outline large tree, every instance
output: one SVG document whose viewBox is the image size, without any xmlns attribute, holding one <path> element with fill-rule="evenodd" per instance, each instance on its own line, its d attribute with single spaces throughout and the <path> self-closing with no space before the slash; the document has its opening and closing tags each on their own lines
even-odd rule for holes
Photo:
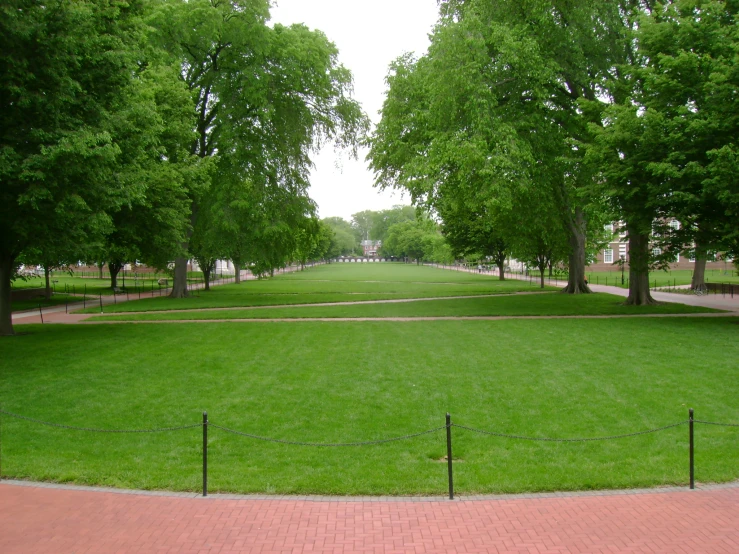
<svg viewBox="0 0 739 554">
<path fill-rule="evenodd" d="M 510 251 L 510 243 L 508 239 L 511 229 L 507 229 L 505 223 L 488 213 L 485 206 L 477 206 L 473 208 L 462 202 L 456 202 L 451 200 L 440 206 L 439 214 L 442 219 L 442 232 L 455 255 L 461 257 L 471 257 L 479 259 L 490 259 L 498 267 L 500 280 L 505 280 L 505 264 Z"/>
<path fill-rule="evenodd" d="M 649 168 L 660 180 L 664 189 L 659 197 L 669 200 L 664 210 L 681 224 L 675 230 L 668 226 L 660 235 L 660 239 L 671 239 L 665 251 L 679 251 L 692 244 L 696 260 L 692 289 L 705 287 L 704 272 L 709 250 L 726 251 L 739 234 L 736 223 L 739 216 L 739 166 L 736 158 L 739 127 L 736 93 L 739 86 L 737 13 L 739 6 L 737 2 L 717 0 L 679 0 L 664 2 L 640 18 L 637 37 L 644 64 L 637 72 L 637 100 L 640 106 L 659 114 L 664 132 L 661 137 L 665 147 L 664 156 L 654 159 Z"/>
<path fill-rule="evenodd" d="M 342 218 L 338 217 L 331 217 L 321 220 L 332 232 L 330 245 L 327 254 L 330 259 L 355 253 L 357 248 L 357 242 L 350 223 Z"/>
<path fill-rule="evenodd" d="M 269 0 L 193 1 L 163 0 L 153 23 L 161 30 L 161 40 L 181 63 L 183 78 L 195 98 L 197 116 L 196 137 L 192 144 L 192 153 L 202 158 L 219 157 L 218 164 L 226 163 L 218 170 L 231 172 L 230 180 L 267 188 L 279 187 L 295 196 L 301 196 L 307 188 L 311 152 L 327 140 L 334 140 L 340 146 L 353 147 L 366 128 L 367 120 L 356 102 L 350 98 L 352 84 L 351 73 L 338 63 L 336 47 L 320 31 L 311 31 L 302 25 L 268 25 Z M 188 294 L 185 284 L 186 256 L 176 258 L 173 296 L 180 297 Z M 191 224 L 196 227 L 202 198 L 207 189 L 201 187 L 191 190 Z"/>
<path fill-rule="evenodd" d="M 207 177 L 208 167 L 188 151 L 192 140 L 193 105 L 189 93 L 179 78 L 178 68 L 161 64 L 155 59 L 147 62 L 137 74 L 124 107 L 114 120 L 112 135 L 121 150 L 115 172 L 116 181 L 125 184 L 124 189 L 131 191 L 119 209 L 112 214 L 112 231 L 102 239 L 97 259 L 108 262 L 112 288 L 116 288 L 118 273 L 126 263 L 140 260 L 157 267 L 163 267 L 180 252 L 180 245 L 185 237 L 189 207 L 186 194 L 190 183 Z"/>
<path fill-rule="evenodd" d="M 708 249 L 728 249 L 737 233 L 736 218 L 739 213 L 739 197 L 736 174 L 736 137 L 739 130 L 735 96 L 739 80 L 736 61 L 739 54 L 736 23 L 737 3 L 724 1 L 676 0 L 653 5 L 638 5 L 629 16 L 634 23 L 629 64 L 621 66 L 609 88 L 614 104 L 605 108 L 583 104 L 584 109 L 599 111 L 598 124 L 592 126 L 594 137 L 588 155 L 598 173 L 593 187 L 597 194 L 606 196 L 626 224 L 629 240 L 630 291 L 627 302 L 631 304 L 655 303 L 649 292 L 648 274 L 650 269 L 662 266 L 686 247 L 695 250 L 696 264 L 693 287 L 703 286 L 703 270 Z M 671 220 L 680 223 L 672 229 Z"/>
<path fill-rule="evenodd" d="M 587 229 L 588 199 L 580 193 L 591 180 L 590 169 L 582 163 L 582 150 L 577 144 L 588 138 L 588 113 L 582 111 L 577 103 L 585 97 L 597 101 L 612 70 L 623 57 L 624 22 L 618 2 L 553 0 L 469 0 L 442 2 L 442 17 L 435 31 L 428 54 L 420 59 L 400 58 L 391 68 L 388 97 L 383 108 L 383 118 L 372 140 L 370 156 L 378 185 L 409 189 L 414 201 L 431 202 L 446 195 L 473 199 L 476 205 L 504 204 L 517 187 L 535 185 L 549 188 L 570 239 L 568 293 L 588 292 L 584 272 Z"/>
<path fill-rule="evenodd" d="M 121 107 L 137 68 L 141 29 L 138 23 L 144 5 L 136 0 L 126 3 L 110 0 L 49 1 L 13 0 L 0 5 L 0 335 L 13 334 L 9 289 L 19 255 L 28 248 L 43 249 L 45 243 L 62 234 L 81 245 L 91 233 L 109 229 L 111 213 L 122 204 L 129 193 L 128 184 L 115 181 L 115 167 L 120 151 L 110 134 L 110 121 Z"/>
</svg>

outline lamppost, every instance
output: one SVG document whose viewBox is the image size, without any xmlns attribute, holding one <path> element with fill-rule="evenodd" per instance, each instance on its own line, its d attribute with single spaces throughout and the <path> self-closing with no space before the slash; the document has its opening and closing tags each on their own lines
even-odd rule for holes
<svg viewBox="0 0 739 554">
<path fill-rule="evenodd" d="M 620 261 L 622 276 L 621 282 L 622 286 L 625 284 L 624 272 L 625 262 L 625 255 L 621 253 L 620 257 Z"/>
</svg>

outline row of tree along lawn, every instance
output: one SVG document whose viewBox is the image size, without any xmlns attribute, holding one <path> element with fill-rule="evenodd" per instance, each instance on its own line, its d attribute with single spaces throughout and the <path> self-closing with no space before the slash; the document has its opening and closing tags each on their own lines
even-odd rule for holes
<svg viewBox="0 0 739 554">
<path fill-rule="evenodd" d="M 10 286 L 21 263 L 57 267 L 81 260 L 108 265 L 113 281 L 124 263 L 139 260 L 161 269 L 174 260 L 173 297 L 187 296 L 187 260 L 195 258 L 208 279 L 217 258 L 267 274 L 288 262 L 360 252 L 359 240 L 382 241 L 383 255 L 442 261 L 461 256 L 493 259 L 501 271 L 511 255 L 539 267 L 567 266 L 569 294 L 589 292 L 584 273 L 588 257 L 610 239 L 603 229 L 607 221 L 624 221 L 629 242 L 629 304 L 650 304 L 648 271 L 690 245 L 700 266 L 709 251 L 737 252 L 738 235 L 737 134 L 738 129 L 736 1 L 668 0 L 661 4 L 634 0 L 582 3 L 557 0 L 443 0 L 429 50 L 423 57 L 402 56 L 391 65 L 381 122 L 368 139 L 369 120 L 351 95 L 352 74 L 337 62 L 337 48 L 320 32 L 301 26 L 268 25 L 270 0 L 51 1 L 21 0 L 0 7 L 0 127 L 5 130 L 0 141 L 0 335 L 12 334 Z M 348 228 L 337 218 L 319 221 L 307 192 L 311 152 L 328 141 L 354 153 L 366 141 L 377 186 L 406 190 L 421 213 L 411 220 L 409 208 L 355 214 Z"/>
<path fill-rule="evenodd" d="M 307 194 L 311 152 L 329 140 L 356 153 L 357 145 L 368 129 L 368 119 L 351 95 L 352 74 L 337 61 L 338 51 L 324 34 L 301 25 L 268 25 L 270 0 L 164 0 L 119 2 L 115 0 L 21 0 L 0 5 L 0 125 L 2 129 L 0 174 L 0 335 L 13 334 L 9 289 L 21 263 L 57 267 L 83 260 L 105 263 L 113 275 L 127 262 L 140 260 L 160 268 L 175 260 L 173 296 L 187 296 L 187 259 L 196 259 L 207 274 L 217 258 L 232 260 L 237 266 L 249 263 L 266 272 L 291 260 L 305 261 L 326 245 L 330 232 L 317 218 L 315 206 Z"/>
<path fill-rule="evenodd" d="M 737 1 L 729 0 L 665 0 L 660 3 L 632 0 L 577 2 L 560 0 L 440 0 L 440 18 L 424 56 L 402 55 L 391 65 L 381 121 L 369 139 L 369 158 L 379 187 L 406 190 L 416 204 L 426 206 L 437 214 L 454 253 L 482 252 L 494 259 L 501 269 L 508 254 L 534 261 L 541 272 L 562 260 L 568 271 L 567 293 L 588 293 L 585 271 L 589 253 L 615 239 L 603 229 L 608 222 L 622 221 L 628 242 L 629 304 L 650 304 L 648 270 L 663 267 L 679 252 L 689 250 L 697 258 L 693 286 L 701 285 L 707 252 L 720 251 L 735 259 L 739 251 L 739 96 Z"/>
</svg>

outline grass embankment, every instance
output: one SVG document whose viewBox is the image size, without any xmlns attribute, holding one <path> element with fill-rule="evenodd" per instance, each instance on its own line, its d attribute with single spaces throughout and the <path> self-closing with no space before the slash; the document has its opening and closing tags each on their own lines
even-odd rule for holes
<svg viewBox="0 0 739 554">
<path fill-rule="evenodd" d="M 199 291 L 197 296 L 184 299 L 153 298 L 105 308 L 106 312 L 156 311 L 232 307 L 266 306 L 412 298 L 424 298 L 503 294 L 524 291 L 540 290 L 528 283 L 516 280 L 500 281 L 495 277 L 439 270 L 431 267 L 400 264 L 374 263 L 370 264 L 334 264 L 315 267 L 302 272 L 284 274 L 273 278 L 215 287 L 209 292 Z"/>
<path fill-rule="evenodd" d="M 223 309 L 138 313 L 93 317 L 90 321 L 140 321 L 250 319 L 350 318 L 394 318 L 439 317 L 530 316 L 618 315 L 673 314 L 708 313 L 721 311 L 708 308 L 671 303 L 649 306 L 630 307 L 624 305 L 624 298 L 602 293 L 587 295 L 569 296 L 554 292 L 545 293 L 483 297 L 469 299 L 449 298 L 441 300 L 421 300 L 373 304 L 369 303 L 315 307 L 308 305 L 284 307 L 259 307 L 248 309 Z"/>
<path fill-rule="evenodd" d="M 198 423 L 205 409 L 213 423 L 251 433 L 288 440 L 331 442 L 371 440 L 416 432 L 442 425 L 448 410 L 456 423 L 487 430 L 540 437 L 589 437 L 627 433 L 684 421 L 691 406 L 700 420 L 738 422 L 737 320 L 726 318 L 320 323 L 92 326 L 23 326 L 24 335 L 0 340 L 0 397 L 3 409 L 62 424 L 108 428 L 146 428 Z M 443 432 L 380 446 L 326 449 L 259 442 L 212 428 L 209 435 L 209 481 L 211 491 L 354 494 L 443 494 L 446 488 L 445 437 Z M 687 425 L 659 433 L 605 442 L 561 444 L 508 440 L 454 429 L 455 483 L 458 493 L 617 488 L 688 483 Z M 199 428 L 161 434 L 97 434 L 46 427 L 5 416 L 2 421 L 2 476 L 148 489 L 197 490 L 200 486 L 201 432 Z M 699 482 L 739 479 L 739 442 L 736 428 L 696 425 L 696 475 Z"/>
</svg>

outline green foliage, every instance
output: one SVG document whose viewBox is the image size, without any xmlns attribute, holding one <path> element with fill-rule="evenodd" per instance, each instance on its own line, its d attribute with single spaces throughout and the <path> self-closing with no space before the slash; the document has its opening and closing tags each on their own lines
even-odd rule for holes
<svg viewBox="0 0 739 554">
<path fill-rule="evenodd" d="M 327 228 L 331 230 L 331 239 L 329 247 L 327 251 L 327 257 L 332 258 L 353 254 L 357 247 L 357 242 L 350 223 L 338 217 L 324 218 L 322 222 Z"/>
<path fill-rule="evenodd" d="M 515 203 L 516 196 L 536 188 L 536 197 L 549 196 L 545 204 L 555 206 L 560 222 L 541 217 L 538 222 L 551 221 L 554 235 L 563 227 L 569 237 L 569 265 L 579 267 L 567 289 L 571 292 L 587 292 L 583 277 L 589 201 L 580 191 L 590 181 L 590 169 L 582 164 L 582 149 L 575 146 L 587 136 L 588 115 L 577 106 L 580 98 L 596 99 L 615 63 L 623 58 L 619 48 L 623 29 L 618 2 L 508 1 L 473 0 L 445 3 L 427 55 L 417 60 L 405 55 L 392 64 L 388 78 L 389 92 L 382 111 L 382 119 L 370 141 L 370 158 L 378 186 L 407 189 L 415 203 L 430 205 L 444 218 L 448 215 L 472 213 L 492 219 L 483 223 L 501 236 L 507 220 L 518 220 L 533 212 L 527 204 Z"/>
<path fill-rule="evenodd" d="M 359 243 L 363 240 L 385 241 L 390 227 L 395 224 L 407 221 L 412 221 L 416 219 L 416 209 L 411 206 L 403 205 L 395 205 L 390 209 L 377 211 L 367 210 L 352 215 L 352 228 Z"/>
<path fill-rule="evenodd" d="M 708 248 L 729 250 L 736 237 L 736 219 L 739 200 L 734 161 L 738 118 L 733 98 L 737 85 L 736 59 L 738 54 L 736 21 L 737 7 L 734 2 L 691 0 L 677 0 L 639 9 L 631 15 L 634 24 L 632 56 L 608 86 L 616 103 L 600 111 L 597 123 L 590 127 L 595 137 L 588 149 L 588 159 L 599 174 L 593 185 L 594 194 L 607 198 L 615 210 L 626 222 L 631 244 L 629 251 L 631 275 L 630 302 L 641 303 L 651 300 L 643 289 L 649 268 L 663 266 L 678 252 L 693 242 L 701 258 Z M 682 225 L 674 231 L 666 224 L 676 218 Z M 598 113 L 599 109 L 584 104 L 586 110 Z M 654 246 L 660 246 L 659 255 L 653 256 Z"/>
<path fill-rule="evenodd" d="M 446 241 L 439 231 L 435 223 L 426 218 L 420 217 L 414 220 L 397 223 L 389 227 L 387 237 L 382 246 L 382 256 L 399 258 L 418 261 L 431 261 L 446 262 L 450 261 L 451 251 L 446 245 Z"/>
<path fill-rule="evenodd" d="M 181 64 L 183 78 L 195 101 L 197 117 L 192 152 L 202 158 L 217 157 L 217 180 L 208 194 L 218 196 L 223 207 L 240 201 L 239 232 L 248 235 L 248 254 L 242 250 L 238 255 L 269 271 L 287 261 L 295 251 L 297 230 L 306 223 L 301 215 L 309 211 L 306 193 L 311 153 L 327 141 L 333 141 L 340 147 L 354 148 L 369 122 L 357 103 L 350 98 L 352 79 L 350 72 L 338 63 L 338 51 L 320 31 L 311 31 L 302 25 L 268 25 L 269 3 L 265 0 L 247 0 L 226 2 L 163 0 L 151 21 L 159 31 L 159 40 Z M 193 190 L 190 195 L 196 232 L 204 190 Z M 288 218 L 277 217 L 282 201 L 291 204 Z M 174 295 L 184 294 L 175 283 Z M 217 191 L 225 182 L 227 191 Z M 242 204 L 248 196 L 251 207 Z"/>
<path fill-rule="evenodd" d="M 154 61 L 137 74 L 130 96 L 125 101 L 126 108 L 117 119 L 112 136 L 122 149 L 116 179 L 126 184 L 132 192 L 121 207 L 113 215 L 113 231 L 104 238 L 100 247 L 88 253 L 87 258 L 108 262 L 111 266 L 141 260 L 158 267 L 164 267 L 181 252 L 181 245 L 185 240 L 189 225 L 190 205 L 187 194 L 193 183 L 207 177 L 210 165 L 188 152 L 193 139 L 194 108 L 188 91 L 180 79 L 176 68 L 160 65 Z"/>
<path fill-rule="evenodd" d="M 53 1 L 17 0 L 0 6 L 0 130 L 0 305 L 0 335 L 13 333 L 9 313 L 9 282 L 17 257 L 30 248 L 69 252 L 71 245 L 81 245 L 111 230 L 111 214 L 138 194 L 136 186 L 116 173 L 125 154 L 115 133 L 116 123 L 130 107 L 127 103 L 134 89 L 143 29 L 141 21 L 145 5 L 138 1 L 126 3 L 110 0 Z"/>
</svg>

